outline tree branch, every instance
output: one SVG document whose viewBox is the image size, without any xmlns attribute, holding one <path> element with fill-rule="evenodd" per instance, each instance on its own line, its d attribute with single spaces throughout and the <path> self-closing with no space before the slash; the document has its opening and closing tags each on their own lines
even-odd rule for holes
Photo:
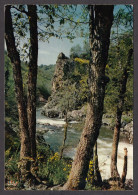
<svg viewBox="0 0 138 195">
<path fill-rule="evenodd" d="M 28 12 L 24 10 L 20 10 L 20 9 L 14 6 L 11 6 L 11 8 L 13 8 L 20 12 L 25 13 L 28 17 Z"/>
</svg>

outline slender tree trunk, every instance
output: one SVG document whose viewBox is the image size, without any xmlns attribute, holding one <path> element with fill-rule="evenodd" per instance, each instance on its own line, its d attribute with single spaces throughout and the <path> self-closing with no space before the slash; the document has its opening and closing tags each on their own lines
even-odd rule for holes
<svg viewBox="0 0 138 195">
<path fill-rule="evenodd" d="M 37 74 L 37 67 L 38 49 L 38 39 L 37 24 L 37 20 L 36 5 L 28 5 L 28 11 L 30 30 L 30 43 L 29 60 L 29 64 L 28 83 L 28 96 L 27 107 L 28 123 L 28 127 L 30 135 L 30 139 L 31 145 L 30 144 L 31 150 L 31 155 L 34 160 L 35 160 L 36 156 L 36 137 L 35 139 L 36 133 L 36 92 Z"/>
<path fill-rule="evenodd" d="M 94 184 L 96 185 L 100 185 L 102 182 L 101 174 L 100 173 L 98 164 L 98 160 L 97 147 L 97 141 L 96 141 L 94 149 Z"/>
<path fill-rule="evenodd" d="M 26 175 L 30 168 L 30 164 L 28 160 L 28 159 L 30 156 L 30 140 L 28 128 L 27 114 L 25 101 L 23 91 L 23 87 L 21 69 L 21 65 L 19 53 L 16 48 L 15 43 L 15 38 L 14 38 L 12 22 L 11 14 L 10 10 L 11 6 L 9 5 L 5 7 L 5 38 L 7 47 L 8 55 L 11 61 L 13 68 L 13 73 L 15 85 L 15 90 L 17 102 L 19 119 L 20 135 L 21 142 L 20 159 L 23 162 L 21 166 L 21 173 Z"/>
<path fill-rule="evenodd" d="M 89 81 L 90 97 L 89 97 L 87 113 L 85 124 L 80 140 L 72 167 L 67 183 L 63 186 L 63 190 L 69 190 L 73 189 L 77 190 L 84 189 L 85 185 L 85 179 L 87 176 L 89 166 L 89 162 L 92 155 L 92 151 L 99 134 L 99 130 L 101 126 L 103 111 L 103 105 L 105 90 L 105 86 L 108 80 L 105 76 L 105 68 L 107 61 L 108 53 L 110 38 L 110 30 L 112 25 L 113 17 L 113 6 L 98 5 L 94 6 L 90 5 L 90 21 L 89 25 L 90 33 L 90 49 L 91 61 L 89 65 Z"/>
<path fill-rule="evenodd" d="M 66 112 L 65 121 L 64 132 L 64 136 L 63 143 L 60 154 L 60 158 L 61 160 L 63 156 L 63 152 L 64 150 L 65 144 L 67 137 L 68 121 L 67 116 L 67 110 Z"/>
<path fill-rule="evenodd" d="M 118 146 L 120 134 L 121 123 L 121 119 L 123 110 L 124 102 L 124 98 L 126 90 L 126 86 L 128 77 L 128 69 L 130 65 L 131 58 L 133 53 L 133 49 L 130 49 L 128 53 L 128 57 L 125 68 L 124 68 L 121 81 L 120 82 L 120 86 L 119 99 L 117 107 L 116 126 L 115 124 L 113 139 L 112 149 L 111 162 L 111 177 L 114 179 L 119 179 L 120 177 L 120 176 L 117 169 L 117 160 Z"/>
<path fill-rule="evenodd" d="M 123 186 L 124 184 L 126 179 L 127 171 L 127 151 L 128 153 L 127 148 L 124 148 L 124 163 L 122 175 L 121 180 Z"/>
</svg>

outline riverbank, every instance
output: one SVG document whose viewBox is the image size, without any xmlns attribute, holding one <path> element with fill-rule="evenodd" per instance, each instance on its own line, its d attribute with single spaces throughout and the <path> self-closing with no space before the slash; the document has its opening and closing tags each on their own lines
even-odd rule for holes
<svg viewBox="0 0 138 195">
<path fill-rule="evenodd" d="M 42 115 L 41 114 L 41 109 L 37 111 L 37 123 L 38 127 L 40 125 L 41 129 L 38 129 L 39 132 L 42 133 L 45 140 L 51 147 L 55 152 L 59 152 L 59 150 L 63 141 L 64 132 L 64 125 L 65 123 L 63 119 L 50 119 Z M 104 125 L 103 125 L 100 131 L 100 134 L 98 140 L 98 148 L 99 162 L 99 166 L 101 173 L 103 179 L 107 179 L 110 178 L 110 165 L 111 159 L 112 143 L 113 131 L 108 127 Z M 70 121 L 67 137 L 66 144 L 66 146 L 63 153 L 65 157 L 68 157 L 73 159 L 75 154 L 77 145 L 79 141 L 80 137 L 83 127 L 84 123 L 81 123 L 81 124 L 77 121 Z M 128 150 L 128 164 L 127 179 L 133 179 L 133 145 L 129 143 L 126 137 L 122 134 L 120 138 L 120 140 L 118 150 L 118 170 L 121 176 L 123 168 L 124 148 L 126 147 Z M 79 128 L 76 127 L 79 126 Z"/>
<path fill-rule="evenodd" d="M 84 126 L 84 122 L 76 121 L 70 121 L 69 124 L 67 134 L 67 138 L 62 160 L 60 159 L 59 154 L 63 142 L 64 132 L 64 125 L 65 123 L 63 119 L 50 119 L 42 115 L 41 114 L 41 109 L 37 109 L 37 129 L 36 133 L 37 149 L 37 153 L 38 171 L 37 173 L 39 177 L 43 182 L 38 183 L 31 186 L 27 186 L 27 183 L 23 184 L 19 181 L 20 175 L 20 171 L 18 167 L 20 143 L 18 135 L 13 130 L 13 135 L 9 138 L 9 142 L 11 139 L 14 144 L 10 149 L 6 151 L 5 156 L 5 189 L 8 190 L 61 190 L 61 188 L 67 180 L 71 167 L 72 161 L 76 152 L 76 150 L 80 137 L 82 131 Z M 98 139 L 98 147 L 99 167 L 103 181 L 103 185 L 95 189 L 87 180 L 85 190 L 133 190 L 133 145 L 129 143 L 125 137 L 121 135 L 120 139 L 118 151 L 118 169 L 120 176 L 122 175 L 124 151 L 124 147 L 127 147 L 128 151 L 128 167 L 125 186 L 123 188 L 119 188 L 110 181 L 110 166 L 111 158 L 112 142 L 113 132 L 110 128 L 105 125 L 102 125 Z"/>
</svg>

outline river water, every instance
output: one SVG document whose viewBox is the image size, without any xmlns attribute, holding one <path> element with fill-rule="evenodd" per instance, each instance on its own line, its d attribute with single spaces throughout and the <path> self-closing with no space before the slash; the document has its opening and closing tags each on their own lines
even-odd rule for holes
<svg viewBox="0 0 138 195">
<path fill-rule="evenodd" d="M 64 120 L 60 119 L 51 119 L 41 115 L 41 109 L 37 109 L 36 115 L 37 117 L 37 131 L 41 132 L 42 131 L 46 131 L 43 135 L 45 140 L 55 152 L 59 152 L 63 142 L 64 134 L 64 124 L 65 124 Z M 103 179 L 108 179 L 110 176 L 110 164 L 111 160 L 112 142 L 113 132 L 110 128 L 102 127 L 101 128 L 99 136 L 99 137 L 97 141 L 99 164 L 99 168 L 101 172 L 101 175 Z M 70 122 L 68 127 L 66 144 L 63 155 L 66 157 L 69 157 L 73 159 L 76 151 L 76 148 L 78 144 L 83 127 L 83 125 L 84 124 L 73 121 L 71 122 Z M 118 163 L 117 161 L 118 169 L 118 170 L 121 176 L 122 173 L 123 167 L 124 151 L 125 146 L 126 147 L 128 151 L 128 164 L 127 179 L 133 179 L 133 145 L 128 143 L 126 139 L 122 137 L 120 139 L 118 150 Z"/>
</svg>

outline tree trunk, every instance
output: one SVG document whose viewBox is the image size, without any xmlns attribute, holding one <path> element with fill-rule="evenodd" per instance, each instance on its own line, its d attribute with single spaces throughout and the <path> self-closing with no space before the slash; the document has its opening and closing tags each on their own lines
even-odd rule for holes
<svg viewBox="0 0 138 195">
<path fill-rule="evenodd" d="M 111 159 L 111 177 L 116 180 L 120 178 L 120 176 L 117 169 L 117 160 L 118 146 L 120 134 L 121 123 L 121 119 L 123 110 L 124 102 L 124 98 L 126 90 L 126 86 L 128 77 L 128 68 L 130 65 L 131 58 L 133 53 L 133 49 L 130 49 L 128 53 L 128 57 L 125 68 L 124 68 L 121 81 L 120 82 L 120 86 L 119 99 L 117 107 L 116 126 L 115 124 L 115 126 L 113 138 L 112 152 Z"/>
<path fill-rule="evenodd" d="M 63 152 L 64 150 L 65 144 L 67 137 L 68 121 L 67 116 L 67 112 L 66 110 L 65 122 L 66 122 L 64 126 L 64 137 L 63 142 L 60 153 L 60 158 L 61 160 L 63 156 Z"/>
<path fill-rule="evenodd" d="M 36 156 L 36 137 L 35 139 L 36 133 L 36 92 L 37 74 L 37 67 L 38 49 L 38 39 L 37 24 L 37 20 L 36 5 L 28 5 L 28 11 L 30 30 L 30 42 L 29 59 L 29 63 L 28 82 L 28 92 L 27 107 L 28 123 L 28 127 L 30 135 L 31 149 L 31 155 L 34 160 L 35 160 Z"/>
<path fill-rule="evenodd" d="M 101 184 L 102 182 L 101 174 L 100 173 L 98 164 L 98 160 L 97 147 L 97 141 L 96 141 L 94 149 L 94 185 L 98 185 L 97 186 Z"/>
<path fill-rule="evenodd" d="M 72 167 L 67 183 L 63 186 L 63 190 L 70 190 L 74 189 L 77 190 L 84 189 L 85 185 L 85 179 L 87 176 L 89 166 L 89 162 L 92 155 L 92 151 L 99 134 L 99 130 L 101 126 L 103 111 L 103 105 L 105 90 L 105 86 L 108 80 L 105 76 L 105 68 L 107 61 L 108 53 L 110 38 L 110 30 L 112 25 L 113 17 L 113 6 L 98 5 L 94 6 L 90 5 L 90 21 L 89 25 L 90 33 L 90 50 L 91 60 L 89 66 L 89 82 L 90 96 L 88 102 L 87 114 L 85 124 L 80 140 Z"/>
<path fill-rule="evenodd" d="M 21 142 L 20 159 L 22 163 L 21 164 L 21 171 L 22 175 L 26 175 L 30 168 L 30 164 L 28 159 L 30 156 L 30 141 L 28 127 L 27 114 L 25 101 L 23 91 L 23 87 L 21 71 L 21 65 L 19 53 L 16 48 L 15 43 L 15 38 L 14 38 L 12 22 L 11 14 L 10 10 L 11 6 L 9 5 L 5 7 L 5 38 L 7 47 L 8 55 L 11 61 L 13 68 L 13 73 L 15 85 L 15 90 L 17 102 L 19 119 L 20 135 Z"/>
<path fill-rule="evenodd" d="M 127 151 L 128 153 L 127 148 L 124 148 L 124 163 L 122 175 L 121 180 L 122 184 L 124 185 L 126 179 L 127 171 Z"/>
</svg>

